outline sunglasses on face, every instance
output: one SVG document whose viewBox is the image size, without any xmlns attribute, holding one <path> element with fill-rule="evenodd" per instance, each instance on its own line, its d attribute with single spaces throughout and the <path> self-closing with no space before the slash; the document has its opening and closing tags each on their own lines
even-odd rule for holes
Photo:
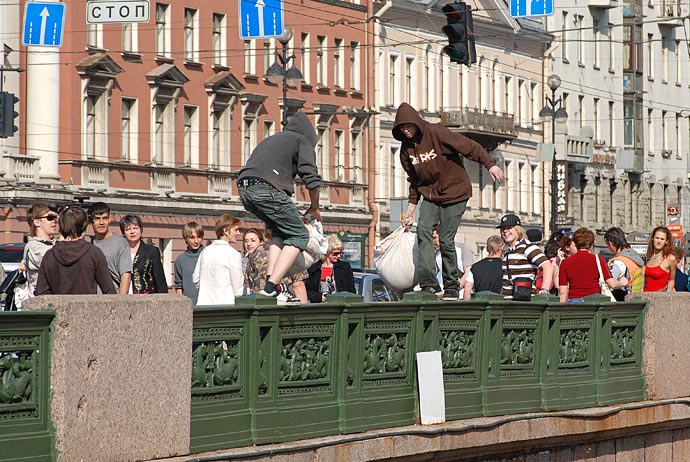
<svg viewBox="0 0 690 462">
<path fill-rule="evenodd" d="M 45 219 L 50 222 L 54 221 L 58 219 L 58 215 L 54 214 L 50 214 L 43 216 L 37 218 L 40 219 Z"/>
<path fill-rule="evenodd" d="M 341 251 L 334 251 L 330 253 L 334 256 L 339 256 L 341 255 Z"/>
</svg>

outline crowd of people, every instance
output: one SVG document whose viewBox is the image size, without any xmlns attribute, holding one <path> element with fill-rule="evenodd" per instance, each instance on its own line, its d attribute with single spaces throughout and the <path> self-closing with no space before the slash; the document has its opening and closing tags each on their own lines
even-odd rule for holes
<svg viewBox="0 0 690 462">
<path fill-rule="evenodd" d="M 238 193 L 244 208 L 266 226 L 242 231 L 240 219 L 229 214 L 220 215 L 214 227 L 215 239 L 204 245 L 204 227 L 191 221 L 181 229 L 187 248 L 174 262 L 174 282 L 169 288 L 159 249 L 143 240 L 144 223 L 138 215 L 126 215 L 119 221 L 120 235 L 111 230 L 111 209 L 104 201 L 91 204 L 87 210 L 75 205 L 59 210 L 42 203 L 32 206 L 27 215 L 29 237 L 19 272 L 27 277 L 14 291 L 18 307 L 28 297 L 47 294 L 145 294 L 174 292 L 191 298 L 194 306 L 231 305 L 238 296 L 253 294 L 275 298 L 279 304 L 290 305 L 325 302 L 328 294 L 344 291 L 356 292 L 352 266 L 342 259 L 343 244 L 336 235 L 329 235 L 320 259 L 299 265 L 311 242 L 310 223 L 320 221 L 319 192 L 321 181 L 314 148 L 318 137 L 311 122 L 304 113 L 296 113 L 286 125 L 285 130 L 261 140 L 238 175 Z M 488 237 L 486 247 L 489 256 L 475 263 L 470 250 L 455 243 L 455 236 L 473 189 L 463 161 L 470 160 L 482 164 L 494 182 L 503 182 L 503 171 L 480 144 L 439 124 L 428 123 L 406 102 L 398 108 L 392 135 L 401 142 L 400 160 L 409 180 L 409 205 L 402 220 L 404 230 L 412 227 L 417 210 L 418 289 L 435 295 L 444 300 L 470 299 L 472 293 L 487 291 L 500 294 L 506 299 L 529 300 L 532 295 L 557 294 L 562 302 L 582 302 L 584 297 L 611 289 L 617 301 L 633 291 L 687 291 L 688 280 L 683 270 L 684 250 L 672 247 L 671 232 L 661 225 L 652 231 L 645 258 L 632 251 L 621 228 L 609 228 L 604 237 L 609 251 L 614 255 L 608 262 L 591 252 L 595 233 L 583 227 L 570 234 L 554 233 L 545 243 L 537 230 L 525 230 L 518 215 L 504 215 L 497 227 L 501 234 Z M 292 199 L 297 175 L 308 190 L 309 208 L 301 215 Z M 85 237 L 90 223 L 93 235 Z"/>
</svg>

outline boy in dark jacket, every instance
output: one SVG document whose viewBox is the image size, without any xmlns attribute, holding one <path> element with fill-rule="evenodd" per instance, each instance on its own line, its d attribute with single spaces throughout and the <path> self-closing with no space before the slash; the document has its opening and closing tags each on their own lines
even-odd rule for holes
<svg viewBox="0 0 690 462">
<path fill-rule="evenodd" d="M 238 177 L 239 194 L 244 207 L 264 222 L 271 229 L 273 237 L 270 243 L 267 268 L 267 281 L 264 288 L 259 294 L 273 297 L 277 297 L 280 291 L 279 284 L 299 255 L 306 247 L 309 241 L 309 233 L 296 206 L 290 198 L 294 191 L 294 177 L 299 175 L 309 192 L 311 204 L 304 215 L 310 215 L 321 221 L 319 209 L 319 190 L 321 179 L 317 168 L 314 148 L 318 139 L 313 126 L 305 114 L 297 113 L 290 120 L 283 131 L 264 139 L 253 151 L 246 164 L 240 171 Z M 293 297 L 288 299 L 284 304 L 291 305 L 299 304 L 299 300 Z"/>
<path fill-rule="evenodd" d="M 419 254 L 418 274 L 421 289 L 436 294 L 441 291 L 437 283 L 432 232 L 434 226 L 438 224 L 444 289 L 443 300 L 457 300 L 459 293 L 458 273 L 455 246 L 455 236 L 468 201 L 472 194 L 472 185 L 464 166 L 462 157 L 481 163 L 487 168 L 492 179 L 498 182 L 503 182 L 503 173 L 480 144 L 439 124 L 431 124 L 423 120 L 416 110 L 406 103 L 402 103 L 398 108 L 392 132 L 394 138 L 401 142 L 400 161 L 408 176 L 409 185 L 408 206 L 403 222 L 406 227 L 412 226 L 414 213 L 420 197 L 424 197 L 420 210 L 417 231 Z"/>
<path fill-rule="evenodd" d="M 39 271 L 35 295 L 52 294 L 68 295 L 89 294 L 96 294 L 99 286 L 103 294 L 116 294 L 105 256 L 102 251 L 90 243 L 83 239 L 88 225 L 87 213 L 77 205 L 63 210 L 59 217 L 59 227 L 64 240 L 57 242 L 44 256 Z"/>
</svg>

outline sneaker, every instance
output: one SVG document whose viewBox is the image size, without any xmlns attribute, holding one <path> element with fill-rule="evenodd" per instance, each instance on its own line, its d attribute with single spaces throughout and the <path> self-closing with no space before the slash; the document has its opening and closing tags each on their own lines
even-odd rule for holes
<svg viewBox="0 0 690 462">
<path fill-rule="evenodd" d="M 455 289 L 448 289 L 444 291 L 442 299 L 444 301 L 457 301 L 459 298 L 459 291 Z"/>
<path fill-rule="evenodd" d="M 259 295 L 271 297 L 276 297 L 278 296 L 278 292 L 277 290 L 273 290 L 271 293 L 267 292 L 263 289 L 258 292 Z"/>
<path fill-rule="evenodd" d="M 276 298 L 278 305 L 291 306 L 299 306 L 301 302 L 298 298 L 294 296 L 288 291 L 284 291 L 279 293 Z"/>
</svg>

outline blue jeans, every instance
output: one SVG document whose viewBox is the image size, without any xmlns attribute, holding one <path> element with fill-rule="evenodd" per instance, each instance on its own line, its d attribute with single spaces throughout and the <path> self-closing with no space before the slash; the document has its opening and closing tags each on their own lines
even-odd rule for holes
<svg viewBox="0 0 690 462">
<path fill-rule="evenodd" d="M 247 186 L 239 186 L 239 193 L 240 199 L 246 209 L 264 222 L 271 230 L 274 237 L 282 239 L 284 245 L 294 246 L 301 250 L 305 249 L 309 241 L 309 233 L 296 206 L 286 193 L 277 189 L 271 185 L 262 184 Z"/>
<path fill-rule="evenodd" d="M 584 298 L 569 298 L 567 301 L 567 303 L 584 303 Z"/>
<path fill-rule="evenodd" d="M 418 265 L 419 282 L 421 287 L 434 287 L 438 285 L 435 252 L 432 235 L 434 225 L 439 224 L 439 237 L 442 265 L 442 276 L 444 289 L 459 290 L 458 280 L 459 276 L 455 243 L 455 236 L 467 204 L 467 200 L 453 204 L 445 205 L 437 204 L 424 199 L 420 205 L 419 217 L 417 227 L 417 234 L 419 254 Z"/>
</svg>

